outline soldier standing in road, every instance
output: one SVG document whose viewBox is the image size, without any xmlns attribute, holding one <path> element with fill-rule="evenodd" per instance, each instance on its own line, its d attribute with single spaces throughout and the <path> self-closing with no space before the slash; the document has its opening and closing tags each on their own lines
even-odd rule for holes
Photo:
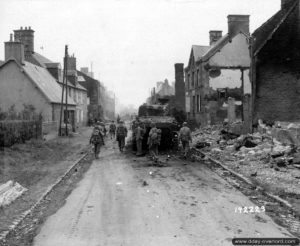
<svg viewBox="0 0 300 246">
<path fill-rule="evenodd" d="M 116 139 L 118 142 L 120 151 L 123 152 L 123 151 L 125 144 L 125 139 L 127 136 L 127 128 L 125 126 L 123 121 L 119 121 L 119 125 L 116 130 L 117 137 Z"/>
<path fill-rule="evenodd" d="M 154 161 L 154 162 L 158 162 L 158 147 L 160 143 L 161 130 L 157 129 L 155 123 L 151 123 L 151 129 L 149 133 L 148 141 L 149 151 L 150 155 Z"/>
<path fill-rule="evenodd" d="M 183 126 L 180 130 L 179 135 L 179 140 L 181 141 L 183 148 L 184 153 L 184 157 L 186 158 L 189 151 L 189 142 L 192 142 L 191 133 L 191 131 L 189 127 L 188 128 L 186 121 L 185 123 L 184 121 Z"/>
<path fill-rule="evenodd" d="M 136 140 L 137 151 L 136 155 L 139 156 L 141 156 L 143 154 L 142 151 L 142 144 L 144 132 L 144 129 L 142 127 L 142 123 L 138 123 L 136 130 L 135 136 Z"/>
<path fill-rule="evenodd" d="M 94 127 L 90 140 L 90 144 L 93 144 L 94 146 L 94 150 L 95 158 L 98 159 L 99 157 L 100 151 L 100 147 L 103 145 L 105 145 L 103 135 L 102 135 L 99 123 Z"/>
<path fill-rule="evenodd" d="M 109 127 L 109 131 L 111 139 L 114 139 L 115 137 L 116 130 L 116 126 L 114 122 L 113 120 Z"/>
</svg>

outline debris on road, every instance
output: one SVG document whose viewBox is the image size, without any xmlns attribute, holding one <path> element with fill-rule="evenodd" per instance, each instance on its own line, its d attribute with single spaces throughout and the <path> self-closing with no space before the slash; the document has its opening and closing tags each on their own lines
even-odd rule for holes
<svg viewBox="0 0 300 246">
<path fill-rule="evenodd" d="M 300 176 L 300 172 L 298 168 L 300 167 L 300 148 L 295 145 L 296 141 L 288 140 L 291 136 L 282 132 L 288 132 L 288 130 L 284 130 L 282 124 L 280 129 L 276 126 L 271 127 L 261 124 L 258 126 L 258 132 L 251 134 L 240 135 L 232 133 L 228 130 L 228 126 L 219 125 L 215 126 L 209 126 L 197 129 L 192 133 L 194 148 L 199 149 L 208 154 L 215 159 L 220 161 L 225 165 L 260 184 L 260 186 L 265 187 L 273 193 L 283 195 L 288 197 L 292 194 L 300 195 L 300 183 L 296 176 Z M 293 199 L 296 207 L 300 208 L 300 200 Z M 292 126 L 295 128 L 295 124 Z"/>
</svg>

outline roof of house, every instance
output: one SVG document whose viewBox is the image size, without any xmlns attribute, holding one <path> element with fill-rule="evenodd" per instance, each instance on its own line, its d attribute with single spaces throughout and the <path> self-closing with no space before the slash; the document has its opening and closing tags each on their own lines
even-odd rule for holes
<svg viewBox="0 0 300 246">
<path fill-rule="evenodd" d="M 61 86 L 57 83 L 55 79 L 45 68 L 32 64 L 29 62 L 25 62 L 25 65 L 22 66 L 25 72 L 38 87 L 49 100 L 50 102 L 55 103 L 61 103 L 62 90 Z M 68 104 L 71 104 L 76 105 L 72 98 L 68 96 Z"/>
<path fill-rule="evenodd" d="M 195 61 L 198 61 L 210 48 L 210 46 L 204 46 L 196 45 L 192 45 L 192 49 Z"/>
<path fill-rule="evenodd" d="M 188 69 L 191 65 L 192 61 L 194 60 L 195 64 L 207 51 L 208 49 L 209 51 L 210 46 L 196 45 L 192 45 L 192 46 L 189 59 L 188 64 L 188 66 L 184 69 Z"/>
<path fill-rule="evenodd" d="M 230 38 L 228 34 L 226 34 L 221 38 L 212 46 L 208 49 L 206 53 L 205 52 L 201 58 L 202 61 L 206 61 L 214 55 L 230 41 Z"/>
<path fill-rule="evenodd" d="M 46 67 L 45 63 L 53 63 L 53 61 L 52 61 L 47 58 L 36 52 L 35 52 L 30 56 L 26 57 L 26 60 L 33 64 L 43 67 Z"/>
<path fill-rule="evenodd" d="M 272 37 L 279 27 L 284 23 L 287 18 L 292 12 L 294 10 L 298 3 L 298 1 L 295 1 L 287 8 L 282 9 L 275 14 L 261 26 L 257 29 L 254 31 L 252 35 L 254 39 L 253 42 L 253 50 L 255 56 L 265 45 Z"/>
<path fill-rule="evenodd" d="M 0 66 L 0 68 L 2 68 L 7 64 L 10 62 L 15 62 L 19 67 L 23 69 L 24 72 L 29 78 L 37 87 L 48 100 L 52 103 L 56 103 L 61 104 L 62 89 L 61 87 L 52 76 L 48 71 L 48 70 L 42 67 L 33 64 L 29 62 L 25 61 L 23 65 L 19 64 L 15 59 L 11 59 L 6 62 Z M 73 99 L 68 96 L 68 104 L 71 105 L 76 105 L 76 104 L 73 100 Z"/>
</svg>

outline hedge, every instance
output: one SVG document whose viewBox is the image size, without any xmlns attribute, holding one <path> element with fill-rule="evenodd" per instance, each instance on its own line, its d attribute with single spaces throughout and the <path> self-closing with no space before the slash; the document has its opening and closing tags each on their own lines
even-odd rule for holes
<svg viewBox="0 0 300 246">
<path fill-rule="evenodd" d="M 36 121 L 16 120 L 8 120 L 4 121 L 0 121 L 0 147 L 9 147 L 17 143 L 23 143 L 27 140 L 34 138 L 41 138 L 42 136 L 42 121 L 40 120 Z"/>
</svg>

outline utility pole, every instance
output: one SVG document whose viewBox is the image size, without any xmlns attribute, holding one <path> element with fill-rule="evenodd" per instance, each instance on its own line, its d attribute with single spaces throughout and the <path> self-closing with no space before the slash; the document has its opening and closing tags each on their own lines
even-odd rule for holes
<svg viewBox="0 0 300 246">
<path fill-rule="evenodd" d="M 65 58 L 64 65 L 64 80 L 66 88 L 66 101 L 65 106 L 66 110 L 65 108 L 66 115 L 65 126 L 65 132 L 67 137 L 68 135 L 68 126 L 69 120 L 68 103 L 68 90 L 67 79 L 68 63 L 68 47 L 66 44 L 65 49 L 65 56 L 64 60 Z"/>
<path fill-rule="evenodd" d="M 68 93 L 67 88 L 67 81 L 66 77 L 67 73 L 66 72 L 67 66 L 66 62 L 67 62 L 68 51 L 68 47 L 66 44 L 65 49 L 64 65 L 63 76 L 62 94 L 61 103 L 60 117 L 59 128 L 59 136 L 62 136 L 62 127 L 63 109 L 64 99 L 64 95 L 65 85 L 66 87 L 66 113 L 67 115 L 67 97 Z M 68 135 L 67 124 L 67 122 L 68 116 L 66 115 L 66 122 L 65 120 L 66 126 L 66 128 L 65 132 L 67 136 Z"/>
</svg>

